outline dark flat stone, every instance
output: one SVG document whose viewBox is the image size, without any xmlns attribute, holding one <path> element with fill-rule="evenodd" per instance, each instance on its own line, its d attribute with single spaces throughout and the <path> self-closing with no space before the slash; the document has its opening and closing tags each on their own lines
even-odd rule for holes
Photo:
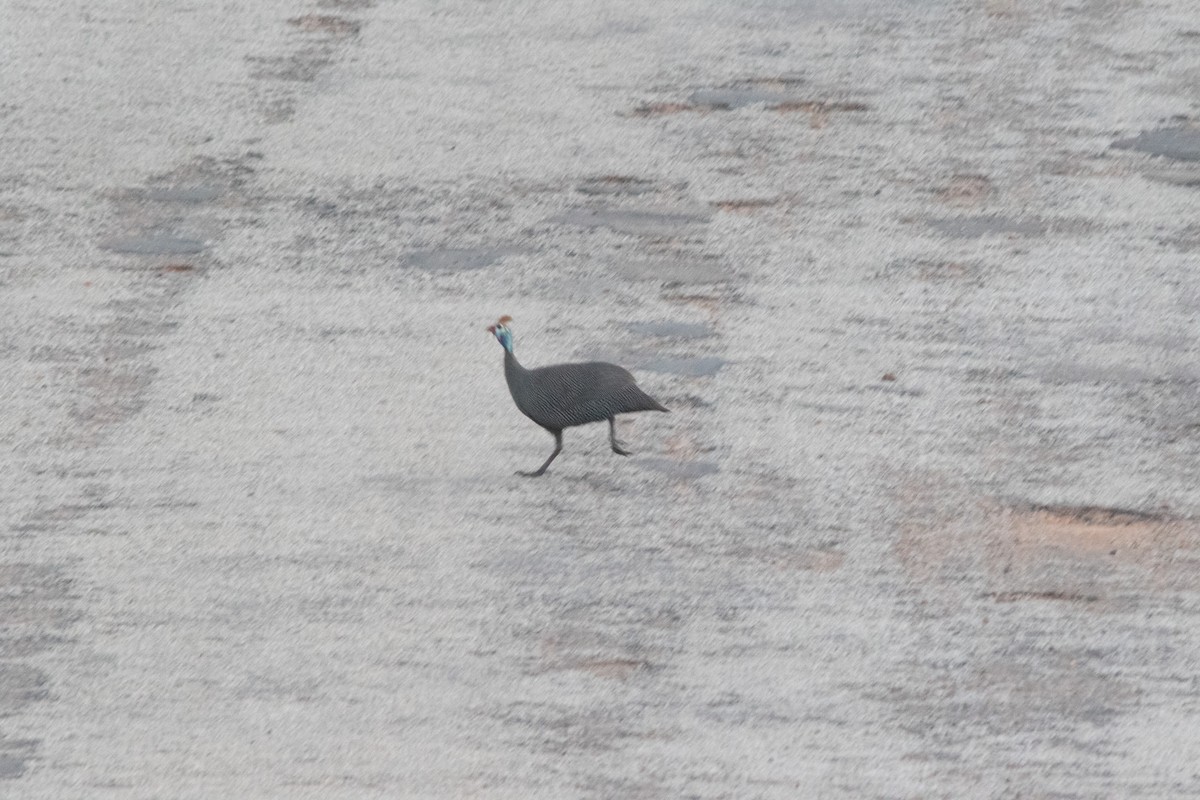
<svg viewBox="0 0 1200 800">
<path fill-rule="evenodd" d="M 790 102 L 799 102 L 795 97 L 782 93 L 750 88 L 715 88 L 698 90 L 688 97 L 690 104 L 700 107 L 730 110 L 758 104 L 777 105 Z"/>
<path fill-rule="evenodd" d="M 522 252 L 519 248 L 505 247 L 482 247 L 480 248 L 457 248 L 435 249 L 408 252 L 403 258 L 404 265 L 430 271 L 471 271 L 491 266 L 507 256 Z"/>
<path fill-rule="evenodd" d="M 0 753 L 0 780 L 9 780 L 19 778 L 26 772 L 26 763 L 33 754 L 22 756 Z"/>
<path fill-rule="evenodd" d="M 709 337 L 714 335 L 714 331 L 707 325 L 664 321 L 665 322 L 652 322 L 630 323 L 626 325 L 627 329 L 636 334 L 651 336 L 692 339 Z"/>
<path fill-rule="evenodd" d="M 1143 132 L 1134 137 L 1117 140 L 1110 146 L 1114 148 L 1132 150 L 1179 160 L 1192 161 L 1200 161 L 1200 129 L 1187 127 L 1175 127 Z"/>
<path fill-rule="evenodd" d="M 197 186 L 195 187 L 168 187 L 149 189 L 145 195 L 145 199 L 162 202 L 203 203 L 217 199 L 221 193 L 220 189 L 213 187 Z"/>
<path fill-rule="evenodd" d="M 718 259 L 699 257 L 688 258 L 682 257 L 666 257 L 654 259 L 619 262 L 615 267 L 615 271 L 622 276 L 634 280 L 654 280 L 678 283 L 719 283 L 729 280 L 730 276 L 723 263 Z"/>
<path fill-rule="evenodd" d="M 706 224 L 712 216 L 707 213 L 599 208 L 573 208 L 549 218 L 551 222 L 589 228 L 607 228 L 619 232 L 637 235 L 672 235 L 690 226 Z"/>
<path fill-rule="evenodd" d="M 0 716 L 6 716 L 20 710 L 32 702 L 44 699 L 48 694 L 48 676 L 43 670 L 18 662 L 0 662 Z"/>
<path fill-rule="evenodd" d="M 590 178 L 583 181 L 576 187 L 580 193 L 590 195 L 629 196 L 635 196 L 654 191 L 655 185 L 653 181 L 629 176 L 609 175 Z"/>
<path fill-rule="evenodd" d="M 681 375 L 693 377 L 705 377 L 717 374 L 727 362 L 723 359 L 716 357 L 656 357 L 638 363 L 636 367 L 648 371 Z"/>
<path fill-rule="evenodd" d="M 199 240 L 168 235 L 152 234 L 143 236 L 123 237 L 106 240 L 100 244 L 101 248 L 113 252 L 140 255 L 182 255 L 199 253 L 206 249 L 204 242 Z"/>
<path fill-rule="evenodd" d="M 640 467 L 645 468 L 674 477 L 690 480 L 695 479 L 719 472 L 720 468 L 717 464 L 710 462 L 699 462 L 679 461 L 663 458 L 643 458 L 634 462 Z"/>
<path fill-rule="evenodd" d="M 953 238 L 977 238 L 993 234 L 1002 235 L 1035 236 L 1041 235 L 1045 230 L 1045 224 L 1036 220 L 1014 220 L 1001 216 L 987 216 L 949 218 L 928 220 L 928 224 L 937 231 Z"/>
</svg>

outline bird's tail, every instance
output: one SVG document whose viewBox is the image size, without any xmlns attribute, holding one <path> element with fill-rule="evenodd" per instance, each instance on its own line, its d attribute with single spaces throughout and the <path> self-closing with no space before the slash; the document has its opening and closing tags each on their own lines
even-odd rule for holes
<svg viewBox="0 0 1200 800">
<path fill-rule="evenodd" d="M 664 406 L 656 400 L 648 395 L 644 395 L 645 399 L 645 404 L 643 410 L 650 410 L 664 412 L 669 412 L 669 409 Z"/>
<path fill-rule="evenodd" d="M 670 410 L 636 386 L 630 386 L 625 390 L 622 404 L 623 410 L 617 413 L 623 413 L 643 411 L 655 411 L 666 412 Z"/>
</svg>

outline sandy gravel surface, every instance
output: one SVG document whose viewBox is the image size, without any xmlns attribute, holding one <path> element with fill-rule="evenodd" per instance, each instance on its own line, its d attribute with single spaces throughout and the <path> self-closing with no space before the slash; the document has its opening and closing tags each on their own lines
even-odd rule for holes
<svg viewBox="0 0 1200 800">
<path fill-rule="evenodd" d="M 299 0 L 198 4 L 0 0 L 0 798 L 725 798 L 1200 797 L 1200 99 L 1200 17 L 1193 2 L 860 2 L 496 3 Z M 609 453 L 604 426 L 568 430 L 564 455 L 536 482 L 512 474 L 539 465 L 553 442 L 513 408 L 486 324 L 512 314 L 518 355 L 529 366 L 597 356 L 622 362 L 673 412 L 621 419 L 631 459 Z"/>
</svg>

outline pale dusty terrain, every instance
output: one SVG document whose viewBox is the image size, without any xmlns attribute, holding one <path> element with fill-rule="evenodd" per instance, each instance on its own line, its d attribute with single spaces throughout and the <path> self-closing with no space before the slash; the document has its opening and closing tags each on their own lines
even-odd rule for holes
<svg viewBox="0 0 1200 800">
<path fill-rule="evenodd" d="M 1200 13 L 1193 2 L 775 2 L 579 3 L 298 0 L 189 4 L 0 1 L 0 798 L 725 798 L 1200 797 L 1200 132 Z M 548 455 L 552 441 L 512 407 L 487 323 L 513 315 L 518 354 L 528 366 L 590 356 L 620 360 L 674 412 L 622 419 L 631 459 L 610 454 L 602 425 L 567 431 L 566 449 L 543 480 L 517 478 Z"/>
</svg>

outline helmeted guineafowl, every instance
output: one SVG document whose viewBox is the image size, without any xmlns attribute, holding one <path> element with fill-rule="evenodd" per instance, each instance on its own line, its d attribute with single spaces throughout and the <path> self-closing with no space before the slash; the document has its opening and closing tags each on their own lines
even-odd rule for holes
<svg viewBox="0 0 1200 800">
<path fill-rule="evenodd" d="M 547 460 L 534 472 L 517 472 L 528 477 L 540 477 L 562 449 L 562 431 L 566 428 L 605 420 L 609 421 L 610 441 L 613 452 L 622 455 L 631 454 L 622 448 L 615 435 L 615 418 L 617 414 L 651 410 L 667 412 L 666 408 L 639 388 L 630 372 L 615 364 L 599 362 L 561 364 L 529 370 L 523 367 L 514 356 L 512 332 L 508 325 L 512 317 L 502 316 L 497 323 L 487 328 L 504 347 L 505 377 L 513 399 L 519 410 L 555 437 L 555 448 Z"/>
</svg>

